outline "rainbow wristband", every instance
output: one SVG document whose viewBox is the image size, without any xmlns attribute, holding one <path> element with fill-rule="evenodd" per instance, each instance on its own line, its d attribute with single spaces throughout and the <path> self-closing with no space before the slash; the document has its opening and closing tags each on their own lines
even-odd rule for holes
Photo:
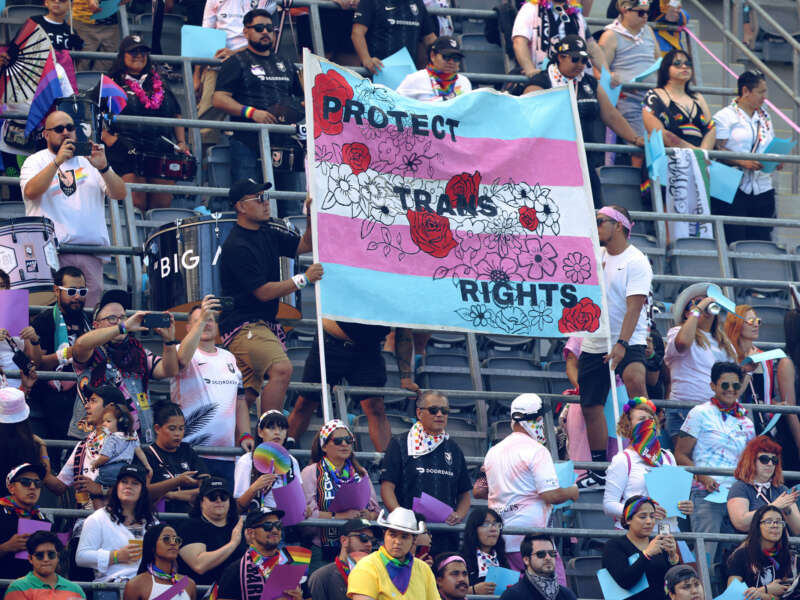
<svg viewBox="0 0 800 600">
<path fill-rule="evenodd" d="M 241 444 L 243 440 L 250 439 L 254 439 L 252 435 L 249 433 L 244 433 L 239 436 L 238 443 Z"/>
<path fill-rule="evenodd" d="M 241 116 L 246 119 L 251 120 L 253 115 L 256 110 L 254 107 L 250 106 L 243 106 L 241 112 Z"/>
</svg>

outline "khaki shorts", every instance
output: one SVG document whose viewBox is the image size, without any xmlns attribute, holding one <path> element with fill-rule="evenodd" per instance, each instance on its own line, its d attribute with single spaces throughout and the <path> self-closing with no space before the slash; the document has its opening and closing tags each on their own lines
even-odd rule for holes
<svg viewBox="0 0 800 600">
<path fill-rule="evenodd" d="M 243 385 L 245 389 L 249 388 L 255 390 L 256 394 L 260 394 L 263 386 L 265 376 L 271 367 L 276 363 L 289 360 L 280 341 L 263 321 L 256 321 L 243 326 L 227 346 L 228 350 L 234 355 L 243 378 Z"/>
</svg>

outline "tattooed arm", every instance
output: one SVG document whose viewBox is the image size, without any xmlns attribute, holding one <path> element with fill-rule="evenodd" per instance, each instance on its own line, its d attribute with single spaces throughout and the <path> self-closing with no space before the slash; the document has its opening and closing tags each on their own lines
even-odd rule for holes
<svg viewBox="0 0 800 600">
<path fill-rule="evenodd" d="M 395 355 L 400 373 L 401 381 L 401 387 L 409 390 L 415 392 L 419 390 L 419 386 L 414 382 L 413 373 L 414 348 L 413 333 L 411 329 L 399 327 L 395 329 Z"/>
</svg>

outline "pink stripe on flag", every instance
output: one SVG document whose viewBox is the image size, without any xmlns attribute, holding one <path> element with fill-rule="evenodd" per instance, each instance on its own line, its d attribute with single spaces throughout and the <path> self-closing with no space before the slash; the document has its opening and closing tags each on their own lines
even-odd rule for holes
<svg viewBox="0 0 800 600">
<path fill-rule="evenodd" d="M 510 180 L 515 183 L 523 182 L 548 186 L 583 186 L 582 172 L 576 142 L 543 138 L 522 138 L 514 140 L 505 140 L 486 138 L 459 138 L 454 143 L 448 134 L 441 140 L 432 136 L 413 136 L 408 128 L 401 135 L 394 125 L 388 125 L 377 138 L 375 130 L 367 125 L 359 126 L 352 121 L 344 124 L 343 132 L 335 136 L 323 134 L 315 141 L 316 159 L 336 164 L 350 162 L 342 157 L 343 144 L 362 143 L 369 149 L 369 161 L 360 160 L 358 165 L 383 173 L 391 173 L 435 180 L 447 180 L 465 170 L 481 172 L 481 181 L 488 184 L 497 179 L 504 184 Z"/>
<path fill-rule="evenodd" d="M 319 261 L 397 274 L 432 277 L 438 268 L 452 269 L 463 264 L 473 267 L 476 272 L 464 274 L 465 279 L 491 280 L 492 273 L 505 272 L 512 281 L 536 281 L 598 285 L 596 273 L 590 273 L 589 262 L 593 256 L 591 239 L 571 236 L 503 236 L 502 241 L 492 234 L 473 234 L 454 230 L 453 236 L 456 246 L 443 258 L 437 258 L 421 251 L 412 239 L 410 227 L 406 224 L 386 226 L 376 223 L 367 236 L 362 239 L 362 226 L 364 220 L 323 213 L 318 214 Z M 401 260 L 397 258 L 401 252 L 406 254 Z M 541 256 L 540 261 L 534 260 L 537 253 Z M 387 243 L 391 249 L 385 255 Z"/>
</svg>

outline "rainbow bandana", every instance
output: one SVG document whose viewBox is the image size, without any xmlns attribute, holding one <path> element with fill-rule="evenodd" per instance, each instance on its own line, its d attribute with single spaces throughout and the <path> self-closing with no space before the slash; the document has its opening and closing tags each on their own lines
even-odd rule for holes
<svg viewBox="0 0 800 600">
<path fill-rule="evenodd" d="M 393 584 L 401 594 L 405 594 L 410 582 L 414 558 L 410 553 L 405 557 L 402 561 L 393 557 L 385 550 L 384 545 L 379 548 L 379 556 Z"/>
<path fill-rule="evenodd" d="M 455 89 L 458 73 L 448 73 L 435 69 L 431 64 L 427 64 L 426 70 L 433 84 L 434 92 L 442 98 L 447 99 L 456 95 Z"/>
<path fill-rule="evenodd" d="M 655 501 L 648 497 L 644 496 L 629 505 L 624 509 L 623 516 L 623 521 L 625 524 L 629 523 L 632 518 L 643 504 L 650 504 L 654 506 L 656 505 Z"/>
<path fill-rule="evenodd" d="M 19 518 L 25 518 L 46 521 L 47 519 L 40 511 L 37 507 L 30 509 L 26 509 L 18 504 L 13 497 L 9 495 L 10 496 L 0 497 L 0 507 L 8 514 L 13 514 Z"/>
<path fill-rule="evenodd" d="M 712 404 L 717 407 L 719 411 L 723 414 L 723 418 L 730 416 L 737 418 L 741 418 L 746 415 L 746 411 L 737 400 L 732 406 L 724 406 L 716 397 L 712 397 L 711 400 Z"/>
<path fill-rule="evenodd" d="M 645 462 L 651 466 L 660 466 L 662 463 L 662 451 L 660 443 L 656 433 L 655 419 L 649 418 L 638 423 L 632 430 L 630 447 L 634 449 L 641 457 Z"/>
<path fill-rule="evenodd" d="M 410 457 L 418 457 L 432 452 L 450 436 L 446 433 L 433 435 L 425 432 L 421 423 L 417 420 L 411 428 L 407 437 L 407 451 Z"/>
</svg>

